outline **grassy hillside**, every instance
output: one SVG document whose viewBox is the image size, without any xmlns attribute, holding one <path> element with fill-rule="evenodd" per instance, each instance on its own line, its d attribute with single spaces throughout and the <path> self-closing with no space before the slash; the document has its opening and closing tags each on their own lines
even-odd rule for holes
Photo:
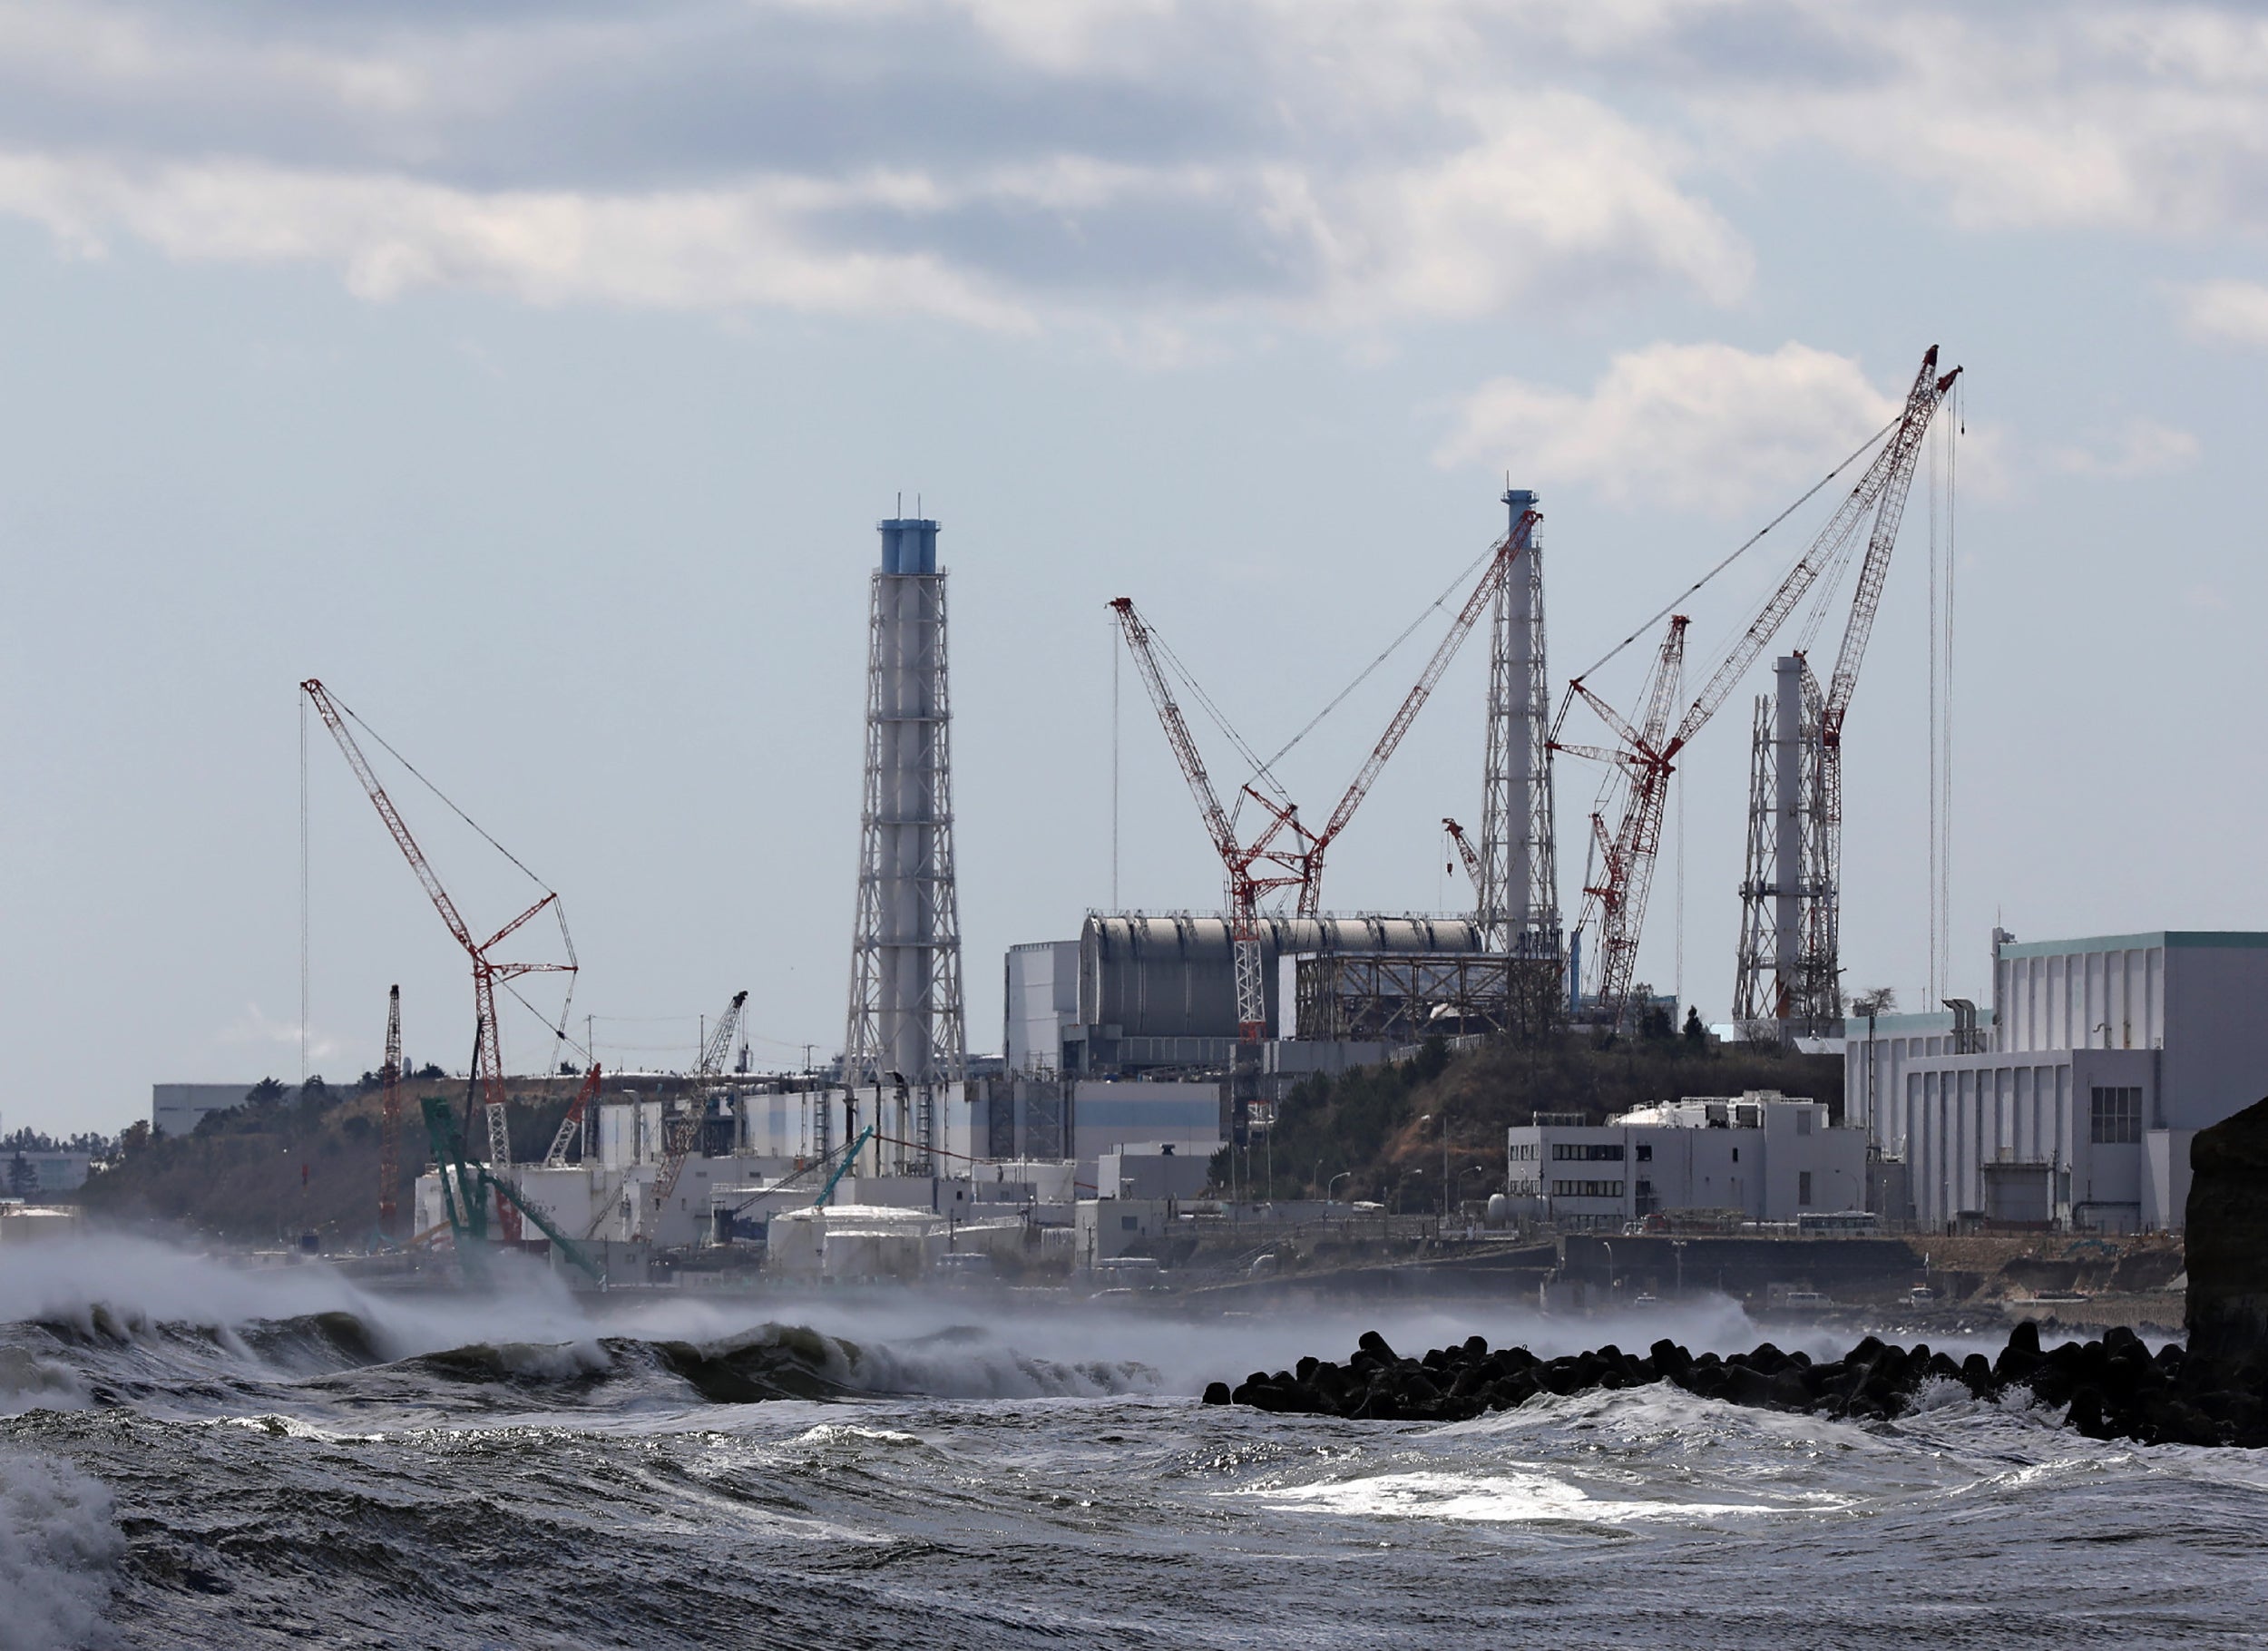
<svg viewBox="0 0 2268 1651">
<path fill-rule="evenodd" d="M 1823 1100 L 1841 1117 L 1843 1065 L 1839 1059 L 1668 1038 L 1628 1040 L 1600 1050 L 1585 1033 L 1540 1043 L 1493 1042 L 1452 1058 L 1437 1045 L 1403 1065 L 1361 1069 L 1334 1079 L 1309 1079 L 1295 1089 L 1281 1109 L 1272 1148 L 1255 1148 L 1237 1174 L 1265 1187 L 1272 1150 L 1274 1192 L 1278 1197 L 1319 1196 L 1341 1172 L 1350 1172 L 1335 1196 L 1439 1206 L 1442 1157 L 1442 1116 L 1447 1110 L 1450 1170 L 1461 1198 L 1480 1197 L 1504 1187 L 1506 1128 L 1530 1121 L 1536 1112 L 1578 1114 L 1595 1121 L 1637 1106 L 1690 1096 L 1735 1095 L 1753 1088 Z"/>
</svg>

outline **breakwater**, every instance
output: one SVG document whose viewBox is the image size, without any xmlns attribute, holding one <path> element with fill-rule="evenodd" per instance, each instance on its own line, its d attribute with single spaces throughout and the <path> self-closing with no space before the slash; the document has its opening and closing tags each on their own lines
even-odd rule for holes
<svg viewBox="0 0 2268 1651">
<path fill-rule="evenodd" d="M 1665 1338 L 1638 1357 L 1613 1346 L 1544 1361 L 1520 1346 L 1491 1350 L 1481 1335 L 1416 1358 L 1401 1356 L 1375 1331 L 1365 1332 L 1345 1364 L 1303 1357 L 1292 1372 L 1254 1373 L 1237 1386 L 1216 1381 L 1204 1392 L 1207 1403 L 1241 1403 L 1271 1412 L 1320 1414 L 1355 1419 L 1459 1421 L 1518 1406 L 1540 1394 L 1567 1394 L 1668 1382 L 1700 1396 L 1742 1405 L 1864 1421 L 1892 1420 L 1912 1408 L 1917 1395 L 1933 1380 L 1959 1383 L 1979 1398 L 1997 1400 L 2019 1392 L 2039 1406 L 2068 1410 L 2066 1423 L 2087 1437 L 2158 1443 L 2268 1447 L 2268 1355 L 2204 1358 L 2169 1343 L 2155 1354 L 2130 1330 L 2112 1329 L 2099 1340 L 2043 1348 L 2035 1324 L 2017 1324 L 1997 1360 L 1976 1352 L 1959 1361 L 1921 1343 L 1907 1349 L 1868 1335 L 1840 1359 L 1821 1363 L 1765 1343 L 1748 1353 L 1696 1354 Z"/>
</svg>

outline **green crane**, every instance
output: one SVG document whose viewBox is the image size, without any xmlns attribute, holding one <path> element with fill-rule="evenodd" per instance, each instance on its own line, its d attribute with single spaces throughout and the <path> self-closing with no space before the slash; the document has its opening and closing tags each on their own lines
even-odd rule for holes
<svg viewBox="0 0 2268 1651">
<path fill-rule="evenodd" d="M 469 1163 L 456 1120 L 447 1099 L 427 1095 L 420 1102 L 438 1171 L 444 1202 L 458 1255 L 469 1276 L 485 1264 L 490 1197 L 507 1202 L 549 1238 L 565 1258 L 603 1287 L 606 1275 L 579 1245 L 566 1236 L 540 1208 L 523 1200 L 511 1184 L 491 1174 L 486 1166 Z"/>
</svg>

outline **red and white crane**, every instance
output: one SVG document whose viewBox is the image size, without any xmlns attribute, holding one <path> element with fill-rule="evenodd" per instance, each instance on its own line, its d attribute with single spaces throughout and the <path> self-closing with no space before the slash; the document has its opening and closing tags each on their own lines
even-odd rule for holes
<svg viewBox="0 0 2268 1651">
<path fill-rule="evenodd" d="M 330 731 L 386 827 L 454 938 L 468 955 L 473 971 L 476 1024 L 473 1081 L 485 1106 L 490 1164 L 498 1177 L 510 1173 L 511 1155 L 495 998 L 497 984 L 529 974 L 554 972 L 575 974 L 577 968 L 562 916 L 559 920 L 567 962 L 503 962 L 494 955 L 497 947 L 540 913 L 558 907 L 559 895 L 546 887 L 542 897 L 483 942 L 475 938 L 350 730 L 347 719 L 353 714 L 337 701 L 318 679 L 309 679 L 299 685 Z M 499 1191 L 497 1200 L 500 1225 L 506 1238 L 516 1242 L 520 1230 L 519 1210 Z"/>
<path fill-rule="evenodd" d="M 1488 564 L 1422 673 L 1321 830 L 1308 839 L 1299 905 L 1300 915 L 1315 916 L 1320 909 L 1320 882 L 1325 852 L 1346 826 L 1465 640 L 1510 577 L 1520 553 L 1528 548 L 1541 513 L 1531 508 L 1524 510 L 1490 555 Z"/>
<path fill-rule="evenodd" d="M 1482 888 L 1485 874 L 1480 855 L 1461 825 L 1452 817 L 1444 817 L 1442 822 L 1445 833 L 1462 863 L 1477 895 Z"/>
<path fill-rule="evenodd" d="M 1157 655 L 1153 633 L 1128 597 L 1116 599 L 1110 605 L 1225 872 L 1235 962 L 1240 1038 L 1250 1042 L 1265 1038 L 1266 1026 L 1258 941 L 1258 904 L 1276 890 L 1297 889 L 1295 910 L 1302 918 L 1318 915 L 1325 855 L 1348 824 L 1530 540 L 1540 513 L 1529 509 L 1489 552 L 1485 569 L 1417 679 L 1319 832 L 1302 825 L 1295 804 L 1266 796 L 1247 783 L 1237 800 L 1255 803 L 1266 816 L 1251 841 L 1239 839 L 1234 815 L 1222 805 Z"/>
<path fill-rule="evenodd" d="M 1836 563 L 1870 510 L 1875 516 L 1834 685 L 1828 693 L 1837 739 L 1884 581 L 1910 486 L 1931 416 L 1961 370 L 1937 374 L 1938 348 L 1927 350 L 1892 434 L 1805 552 L 1716 667 L 1674 729 L 1651 729 L 1654 706 L 1683 650 L 1684 619 L 1674 616 L 1651 681 L 1646 725 L 1634 730 L 1579 678 L 1569 690 L 1597 711 L 1621 741 L 1620 750 L 1604 753 L 1554 742 L 1554 748 L 1614 761 L 1627 779 L 1622 822 L 1610 838 L 1596 816 L 1593 829 L 1604 860 L 1599 882 L 1586 890 L 1582 927 L 1598 921 L 1598 1018 L 1609 1029 L 1619 1028 L 1627 1008 L 1668 782 L 1677 757 L 1722 704 L 1828 567 Z"/>
</svg>

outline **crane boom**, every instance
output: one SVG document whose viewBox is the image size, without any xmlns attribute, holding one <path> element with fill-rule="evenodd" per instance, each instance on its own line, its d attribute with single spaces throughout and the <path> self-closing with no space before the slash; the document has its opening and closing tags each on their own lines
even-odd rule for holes
<svg viewBox="0 0 2268 1651">
<path fill-rule="evenodd" d="M 1889 539 L 1893 542 L 1907 485 L 1936 404 L 1958 375 L 1958 368 L 1941 378 L 1935 373 L 1940 350 L 1929 347 L 1906 399 L 1898 428 L 1687 708 L 1669 746 L 1672 753 L 1690 742 L 1768 645 L 1871 507 L 1895 496 L 1895 508 L 1886 509 Z M 1879 558 L 1871 543 L 1862 584 L 1871 577 L 1877 595 L 1886 572 L 1887 543 L 1882 539 L 1882 517 L 1878 516 L 1875 542 L 1886 544 Z"/>
<path fill-rule="evenodd" d="M 1445 816 L 1441 823 L 1461 860 L 1477 893 L 1481 886 L 1483 871 L 1479 855 L 1458 821 Z"/>
<path fill-rule="evenodd" d="M 1823 741 L 1837 744 L 1877 614 L 1927 422 L 1927 413 L 1917 422 L 1910 414 L 1911 437 L 1898 443 L 1897 474 L 1886 487 L 1855 587 L 1835 668 L 1820 709 Z M 1936 382 L 1931 405 L 1944 396 L 1963 370 L 1958 366 Z M 1901 425 L 1901 438 L 1908 437 L 1907 426 Z M 1934 350 L 1924 369 L 1934 363 Z"/>
<path fill-rule="evenodd" d="M 1414 721 L 1446 669 L 1510 573 L 1520 553 L 1527 548 L 1540 513 L 1531 508 L 1525 511 L 1497 546 L 1484 572 L 1420 676 L 1323 827 L 1311 840 L 1306 855 L 1306 874 L 1300 890 L 1299 914 L 1312 917 L 1320 911 L 1320 878 L 1324 855 L 1332 842 L 1343 831 Z"/>
<path fill-rule="evenodd" d="M 1141 679 L 1217 853 L 1227 865 L 1237 860 L 1238 848 L 1230 817 L 1222 806 L 1185 718 L 1156 658 L 1150 630 L 1136 610 L 1130 598 L 1119 597 L 1110 602 Z"/>
<path fill-rule="evenodd" d="M 581 1128 L 589 1106 L 600 1092 L 601 1086 L 601 1070 L 600 1064 L 594 1061 L 562 1122 L 546 1154 L 545 1164 L 546 1168 L 566 1167 L 566 1153 Z"/>
<path fill-rule="evenodd" d="M 699 1138 L 706 1116 L 707 1085 L 720 1070 L 740 1022 L 748 992 L 745 990 L 737 993 L 699 1056 L 679 1115 L 670 1120 L 667 1130 L 663 1167 L 656 1183 L 654 1202 L 656 1213 L 672 1194 L 684 1166 Z"/>
<path fill-rule="evenodd" d="M 469 953 L 480 951 L 459 912 L 352 734 L 334 700 L 319 680 L 311 679 L 300 684 L 345 756 L 385 825 L 454 937 Z"/>
<path fill-rule="evenodd" d="M 721 1071 L 742 1018 L 748 992 L 743 989 L 733 997 L 725 1016 L 721 1017 L 699 1056 L 693 1076 L 697 1083 L 711 1080 Z"/>
<path fill-rule="evenodd" d="M 1618 1025 L 1634 974 L 1637 950 L 1658 843 L 1669 777 L 1675 771 L 1666 747 L 1665 730 L 1680 680 L 1687 618 L 1673 614 L 1653 671 L 1645 715 L 1634 740 L 1620 756 L 1628 780 L 1626 806 L 1616 833 L 1609 838 L 1601 817 L 1594 814 L 1592 824 L 1604 877 L 1586 891 L 1587 907 L 1596 905 L 1599 921 L 1600 1004 L 1610 1026 Z"/>
</svg>

